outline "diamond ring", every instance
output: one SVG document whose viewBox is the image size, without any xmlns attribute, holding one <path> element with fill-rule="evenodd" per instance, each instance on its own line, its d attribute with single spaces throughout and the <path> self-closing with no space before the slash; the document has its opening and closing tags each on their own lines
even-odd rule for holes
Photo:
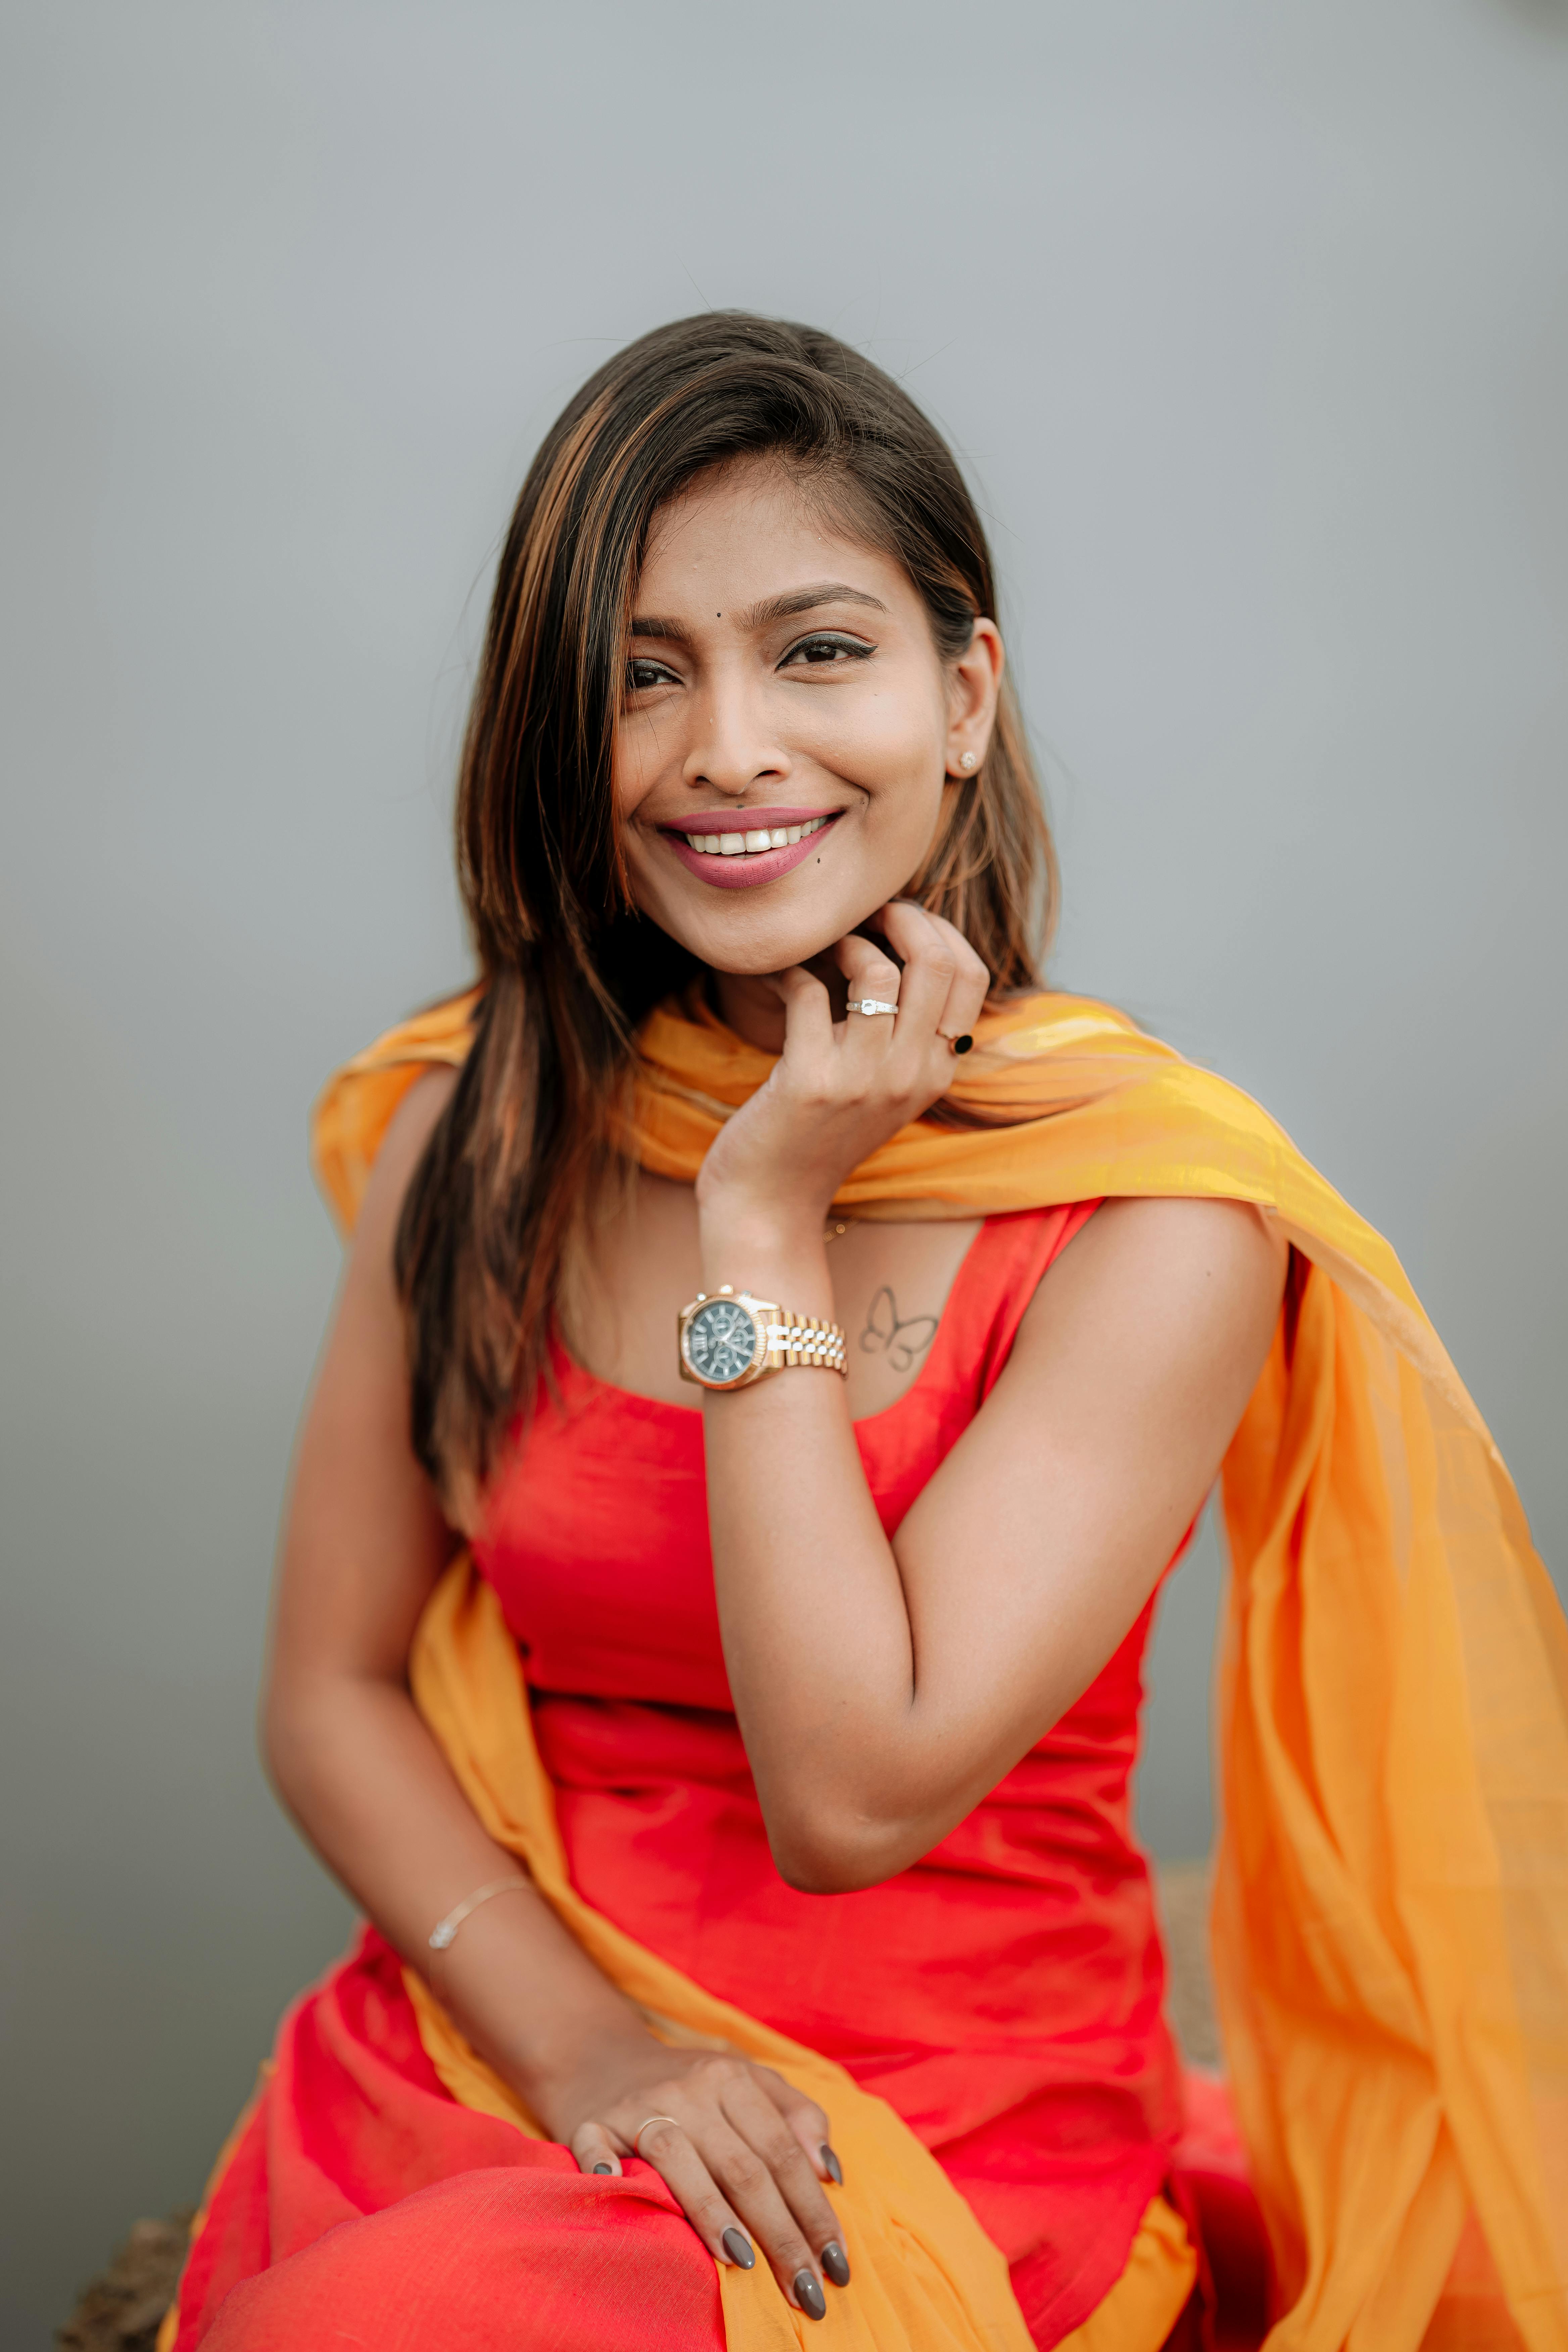
<svg viewBox="0 0 1568 2352">
<path fill-rule="evenodd" d="M 848 1013 L 875 1016 L 897 1014 L 898 1003 L 871 998 L 849 999 L 846 1007 Z"/>
</svg>

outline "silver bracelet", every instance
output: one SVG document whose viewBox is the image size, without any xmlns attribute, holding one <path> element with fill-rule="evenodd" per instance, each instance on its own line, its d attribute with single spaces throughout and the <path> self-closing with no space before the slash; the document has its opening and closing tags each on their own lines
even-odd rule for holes
<svg viewBox="0 0 1568 2352">
<path fill-rule="evenodd" d="M 486 1884 L 468 1895 L 438 1922 L 427 1939 L 429 1948 L 436 1952 L 445 1952 L 452 1944 L 459 1927 L 473 1911 L 495 1895 L 512 1888 L 528 1889 L 531 1882 L 521 1876 L 512 1876 Z"/>
</svg>

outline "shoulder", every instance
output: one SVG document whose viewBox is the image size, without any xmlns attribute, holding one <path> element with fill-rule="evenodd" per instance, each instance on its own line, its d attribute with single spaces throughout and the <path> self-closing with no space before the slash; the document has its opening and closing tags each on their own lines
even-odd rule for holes
<svg viewBox="0 0 1568 2352">
<path fill-rule="evenodd" d="M 1132 1352 L 1150 1367 L 1219 1369 L 1230 1363 L 1256 1373 L 1272 1336 L 1284 1288 L 1289 1248 L 1275 1226 L 1252 1204 L 1234 1200 L 1161 1197 L 1113 1199 L 1103 1203 L 1060 1253 L 1040 1285 L 1019 1333 L 1025 1357 L 1065 1346 L 1083 1360 L 1125 1359 Z"/>
<path fill-rule="evenodd" d="M 435 1065 L 416 1077 L 390 1118 L 372 1174 L 373 1185 L 383 1169 L 410 1166 L 416 1160 L 455 1090 L 460 1072 L 454 1066 Z"/>
<path fill-rule="evenodd" d="M 459 1072 L 454 1067 L 435 1066 L 421 1073 L 410 1085 L 391 1117 L 371 1165 L 354 1231 L 355 1254 L 369 1248 L 381 1252 L 388 1250 L 408 1185 L 456 1087 Z"/>
<path fill-rule="evenodd" d="M 1281 1281 L 1289 1247 L 1275 1225 L 1252 1203 L 1232 1198 L 1164 1197 L 1111 1199 L 1103 1202 L 1068 1247 L 1080 1250 L 1080 1261 L 1134 1266 L 1169 1281 L 1194 1280 L 1247 1288 L 1256 1282 L 1270 1285 L 1277 1275 Z"/>
<path fill-rule="evenodd" d="M 314 1172 L 341 1230 L 348 1234 L 357 1224 L 370 1181 L 395 1113 L 424 1074 L 434 1068 L 461 1069 L 472 1049 L 484 992 L 477 986 L 438 1003 L 395 1026 L 331 1074 L 318 1095 L 310 1115 L 310 1153 Z"/>
</svg>

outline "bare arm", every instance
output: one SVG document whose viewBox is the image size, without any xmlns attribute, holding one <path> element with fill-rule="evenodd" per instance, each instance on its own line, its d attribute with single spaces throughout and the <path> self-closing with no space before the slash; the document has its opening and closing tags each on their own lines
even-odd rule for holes
<svg viewBox="0 0 1568 2352">
<path fill-rule="evenodd" d="M 313 1845 L 406 1960 L 430 1974 L 429 1930 L 468 1893 L 519 1868 L 482 1829 L 415 1708 L 405 1678 L 409 1646 L 420 1612 L 458 1542 L 411 1448 L 403 1320 L 392 1274 L 392 1249 L 403 1192 L 453 1082 L 445 1073 L 420 1080 L 398 1110 L 372 1175 L 324 1357 L 301 1431 L 284 1536 L 262 1719 L 263 1748 L 276 1789 Z M 826 2116 L 763 2067 L 663 2046 L 531 1888 L 494 1899 L 471 1914 L 437 1968 L 436 1990 L 468 2035 L 551 2134 L 571 2146 L 582 2169 L 619 2170 L 643 2117 L 673 2111 L 689 2126 L 664 2150 L 658 2134 L 644 2137 L 642 2153 L 658 2165 L 704 2241 L 720 2259 L 745 2259 L 723 2241 L 742 2222 L 759 2241 L 791 2299 L 809 2309 L 820 2271 L 834 2277 L 837 2225 L 819 2185 Z"/>
<path fill-rule="evenodd" d="M 867 1885 L 910 1865 L 949 1832 L 1068 1708 L 1122 1640 L 1213 1480 L 1268 1349 L 1281 1295 L 1286 1252 L 1252 1209 L 1225 1201 L 1125 1201 L 1101 1209 L 1044 1279 L 998 1387 L 888 1542 L 873 1507 L 840 1381 L 818 1372 L 791 1372 L 705 1402 L 706 1454 L 717 1591 L 729 1676 L 778 1866 L 793 1885 L 823 1893 Z M 699 1180 L 705 1286 L 731 1282 L 807 1313 L 832 1313 L 821 1220 L 835 1181 L 911 1113 L 947 1072 L 926 1057 L 936 1027 L 966 1028 L 978 1004 L 942 1017 L 952 992 L 965 982 L 957 934 L 909 908 L 894 911 L 901 975 L 861 938 L 841 943 L 857 994 L 899 994 L 906 1059 L 882 1024 L 854 1016 L 835 1043 L 824 990 L 804 972 L 790 979 L 790 1034 L 773 1105 L 744 1133 L 752 1105 L 731 1121 Z"/>
<path fill-rule="evenodd" d="M 1155 1200 L 1107 1204 L 1046 1276 L 994 1393 L 888 1542 L 871 1504 L 840 1383 L 822 1376 L 789 1376 L 707 1401 L 707 1454 L 717 1583 L 729 1676 L 779 1868 L 796 1886 L 831 1892 L 875 1883 L 910 1864 L 953 1828 L 1070 1706 L 1121 1643 L 1208 1489 L 1268 1347 L 1283 1276 L 1279 1254 L 1255 1213 L 1235 1203 Z M 793 1304 L 809 1292 L 818 1234 L 723 1255 L 729 1277 Z"/>
<path fill-rule="evenodd" d="M 406 1659 L 416 1620 L 457 1542 L 408 1442 L 408 1399 L 401 1313 L 392 1280 L 391 1252 L 402 1192 L 452 1082 L 444 1075 L 421 1080 L 400 1109 L 373 1174 L 317 1383 L 302 1427 L 286 1521 L 262 1719 L 264 1751 L 276 1789 L 314 1846 L 405 1958 L 428 1972 L 430 1928 L 468 1893 L 487 1881 L 517 1874 L 517 1864 L 482 1830 L 415 1709 L 406 1685 Z M 495 1902 L 473 1915 L 440 1969 L 440 1992 L 474 2040 L 528 2099 L 547 2098 L 547 2053 L 531 2046 L 516 1984 L 549 1987 L 549 2012 L 597 2031 L 627 2029 L 633 2014 L 532 1893 Z"/>
</svg>

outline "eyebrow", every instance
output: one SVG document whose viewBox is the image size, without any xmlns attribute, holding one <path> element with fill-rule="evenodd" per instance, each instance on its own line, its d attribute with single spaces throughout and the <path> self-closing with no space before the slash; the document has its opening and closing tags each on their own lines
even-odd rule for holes
<svg viewBox="0 0 1568 2352">
<path fill-rule="evenodd" d="M 885 612 L 888 607 L 876 596 L 843 583 L 824 582 L 760 602 L 739 615 L 742 629 L 752 630 L 833 604 L 850 604 Z M 690 632 L 683 623 L 670 616 L 639 615 L 633 618 L 629 632 L 632 638 L 654 638 L 680 643 L 689 641 Z"/>
</svg>

